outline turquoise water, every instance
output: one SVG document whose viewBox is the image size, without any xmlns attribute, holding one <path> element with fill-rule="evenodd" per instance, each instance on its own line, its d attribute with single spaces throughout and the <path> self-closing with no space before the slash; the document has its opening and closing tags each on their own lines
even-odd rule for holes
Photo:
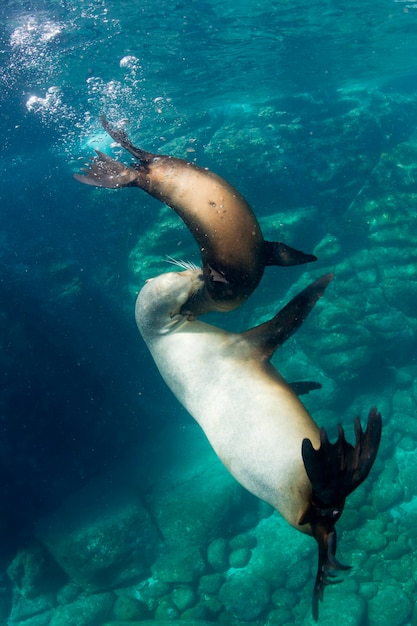
<svg viewBox="0 0 417 626">
<path fill-rule="evenodd" d="M 168 270 L 166 255 L 200 262 L 194 240 L 175 214 L 138 190 L 99 190 L 81 186 L 72 178 L 97 148 L 126 159 L 100 127 L 99 114 L 124 125 L 135 145 L 191 160 L 222 175 L 243 193 L 255 211 L 266 239 L 278 239 L 320 257 L 314 266 L 268 269 L 253 297 L 233 314 L 212 316 L 209 321 L 237 332 L 268 319 L 311 279 L 332 270 L 336 277 L 308 321 L 273 359 L 288 380 L 315 380 L 323 388 L 302 398 L 317 423 L 335 437 L 340 422 L 353 443 L 353 417 L 360 414 L 363 425 L 371 405 L 382 413 L 384 431 L 379 454 L 368 480 L 349 498 L 338 526 L 340 560 L 354 566 L 340 585 L 326 589 L 320 623 L 403 626 L 416 623 L 416 450 L 417 156 L 417 3 L 412 0 L 370 2 L 240 1 L 136 2 L 93 0 L 17 2 L 5 0 L 0 4 L 0 155 L 2 172 L 0 250 L 0 461 L 3 495 L 0 501 L 0 624 L 34 626 L 72 624 L 80 626 L 190 619 L 225 624 L 311 624 L 311 595 L 316 569 L 316 546 L 236 484 L 218 462 L 189 416 L 165 387 L 134 325 L 134 299 L 146 279 Z"/>
</svg>

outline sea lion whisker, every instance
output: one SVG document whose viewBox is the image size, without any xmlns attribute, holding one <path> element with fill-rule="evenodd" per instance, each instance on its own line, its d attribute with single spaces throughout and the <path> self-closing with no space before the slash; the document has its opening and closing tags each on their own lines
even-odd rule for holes
<svg viewBox="0 0 417 626">
<path fill-rule="evenodd" d="M 193 262 L 182 259 L 177 259 L 168 255 L 166 255 L 166 261 L 171 264 L 181 268 L 185 270 L 201 270 L 202 268 Z"/>
</svg>

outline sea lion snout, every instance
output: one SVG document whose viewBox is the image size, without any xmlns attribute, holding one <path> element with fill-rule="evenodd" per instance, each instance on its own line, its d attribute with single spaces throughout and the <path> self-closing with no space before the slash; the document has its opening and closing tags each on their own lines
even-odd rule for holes
<svg viewBox="0 0 417 626">
<path fill-rule="evenodd" d="M 166 329 L 168 324 L 170 328 L 181 321 L 184 317 L 189 320 L 190 316 L 187 312 L 187 302 L 193 301 L 204 288 L 204 281 L 201 269 L 196 268 L 178 272 L 169 272 L 148 280 L 138 295 L 136 303 L 136 319 L 138 327 L 143 336 L 148 335 L 150 331 L 155 335 L 155 329 Z M 144 324 L 144 319 L 151 320 L 148 324 Z M 146 317 L 141 313 L 146 310 Z"/>
</svg>

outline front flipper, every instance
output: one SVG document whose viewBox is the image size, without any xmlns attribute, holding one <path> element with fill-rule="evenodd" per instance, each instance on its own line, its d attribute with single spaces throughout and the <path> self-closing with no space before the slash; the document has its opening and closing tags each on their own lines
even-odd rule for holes
<svg viewBox="0 0 417 626">
<path fill-rule="evenodd" d="M 307 263 L 317 261 L 317 257 L 312 254 L 308 254 L 293 248 L 282 242 L 274 242 L 264 241 L 264 260 L 265 266 L 285 266 L 283 267 L 298 265 Z"/>
<path fill-rule="evenodd" d="M 309 393 L 314 390 L 320 389 L 323 387 L 320 383 L 313 381 L 295 381 L 288 384 L 297 396 L 310 394 Z"/>
<path fill-rule="evenodd" d="M 306 287 L 303 291 L 298 294 L 277 313 L 272 319 L 242 333 L 244 337 L 257 347 L 259 353 L 263 358 L 270 359 L 275 351 L 296 332 L 313 309 L 318 300 L 322 297 L 327 286 L 333 278 L 333 274 L 329 273 L 324 275 Z"/>
<path fill-rule="evenodd" d="M 318 603 L 322 600 L 325 586 L 332 583 L 337 570 L 342 570 L 350 568 L 338 562 L 335 555 L 337 542 L 335 524 L 342 514 L 346 497 L 358 487 L 367 477 L 376 457 L 380 441 L 382 425 L 381 416 L 373 407 L 369 413 L 366 431 L 363 432 L 359 419 L 355 418 L 355 431 L 356 441 L 354 447 L 346 441 L 343 428 L 339 425 L 339 436 L 334 444 L 330 443 L 324 429 L 320 429 L 320 448 L 316 451 L 309 439 L 304 439 L 302 445 L 302 455 L 306 471 L 312 485 L 312 501 L 309 508 L 300 520 L 300 524 L 310 523 L 313 535 L 318 543 L 319 550 L 318 569 L 313 595 L 313 618 L 318 620 Z"/>
</svg>

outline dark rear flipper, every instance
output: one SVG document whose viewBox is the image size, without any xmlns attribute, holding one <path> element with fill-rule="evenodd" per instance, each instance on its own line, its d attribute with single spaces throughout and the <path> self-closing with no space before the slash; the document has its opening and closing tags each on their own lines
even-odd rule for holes
<svg viewBox="0 0 417 626">
<path fill-rule="evenodd" d="M 113 159 L 100 151 L 96 151 L 97 156 L 92 159 L 90 165 L 82 170 L 83 174 L 74 174 L 74 178 L 79 182 L 97 187 L 112 188 L 112 189 L 133 186 L 137 185 L 138 174 L 137 170 Z"/>
<path fill-rule="evenodd" d="M 118 129 L 111 125 L 105 117 L 101 114 L 100 121 L 104 129 L 114 141 L 121 145 L 126 150 L 142 163 L 146 163 L 150 161 L 158 155 L 146 151 L 140 148 L 133 146 L 126 132 L 122 129 Z"/>
<path fill-rule="evenodd" d="M 83 175 L 75 174 L 73 178 L 82 183 L 94 186 L 108 188 L 119 188 L 133 186 L 139 186 L 143 188 L 143 184 L 138 185 L 138 178 L 139 172 L 143 173 L 147 171 L 147 166 L 157 155 L 133 146 L 126 133 L 123 129 L 117 129 L 110 124 L 104 116 L 100 116 L 100 120 L 105 130 L 110 136 L 115 141 L 141 162 L 130 167 L 114 159 L 99 151 L 96 151 L 97 156 L 93 158 L 89 166 L 83 169 Z"/>
<path fill-rule="evenodd" d="M 302 445 L 302 455 L 306 471 L 312 485 L 312 501 L 309 508 L 300 520 L 300 524 L 310 523 L 319 548 L 318 569 L 313 595 L 313 617 L 317 621 L 319 603 L 323 598 L 325 586 L 334 583 L 337 570 L 349 569 L 349 566 L 342 565 L 336 558 L 337 541 L 335 524 L 342 514 L 346 497 L 358 487 L 367 477 L 376 457 L 380 441 L 382 425 L 381 416 L 373 407 L 369 413 L 366 431 L 363 432 L 359 419 L 355 417 L 355 429 L 356 441 L 354 447 L 346 441 L 343 428 L 339 425 L 339 436 L 334 444 L 330 443 L 324 429 L 320 429 L 320 448 L 316 451 L 309 439 L 304 439 Z"/>
</svg>

